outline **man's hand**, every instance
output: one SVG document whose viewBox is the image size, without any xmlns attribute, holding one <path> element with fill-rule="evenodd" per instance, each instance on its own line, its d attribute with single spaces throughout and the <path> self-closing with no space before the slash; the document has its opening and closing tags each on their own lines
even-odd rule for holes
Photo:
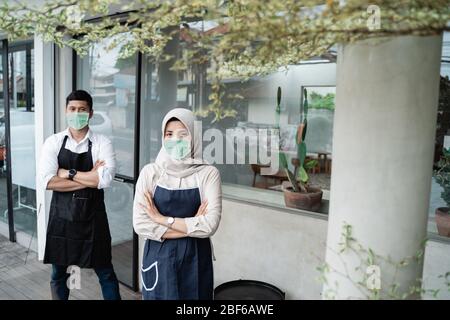
<svg viewBox="0 0 450 320">
<path fill-rule="evenodd" d="M 61 168 L 59 170 L 58 168 L 57 175 L 58 177 L 64 179 L 68 179 L 69 177 L 69 170 L 68 170 Z"/>
<path fill-rule="evenodd" d="M 61 168 L 59 170 L 58 168 L 57 175 L 58 177 L 64 179 L 68 179 L 69 177 L 69 170 L 68 170 Z M 101 160 L 97 160 L 93 167 L 90 171 L 93 172 L 93 171 L 97 171 L 100 167 L 105 165 L 105 161 Z"/>
<path fill-rule="evenodd" d="M 90 170 L 93 171 L 97 171 L 100 167 L 105 165 L 105 161 L 103 160 L 97 160 L 94 165 L 92 169 Z"/>
<path fill-rule="evenodd" d="M 207 207 L 208 201 L 206 200 L 202 202 L 198 210 L 198 211 L 195 216 L 196 217 L 204 215 L 207 213 Z"/>
</svg>

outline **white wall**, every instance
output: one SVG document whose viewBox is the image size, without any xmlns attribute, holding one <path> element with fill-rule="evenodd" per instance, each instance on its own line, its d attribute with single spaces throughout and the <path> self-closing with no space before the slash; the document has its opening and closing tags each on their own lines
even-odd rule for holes
<svg viewBox="0 0 450 320">
<path fill-rule="evenodd" d="M 262 207 L 224 199 L 221 225 L 213 238 L 216 260 L 214 264 L 215 287 L 224 282 L 241 279 L 249 279 L 267 282 L 276 286 L 286 293 L 286 299 L 321 299 L 322 283 L 317 280 L 320 273 L 315 269 L 324 263 L 328 221 L 319 218 L 306 216 L 285 211 Z M 450 299 L 450 293 L 445 285 L 445 280 L 438 277 L 450 271 L 450 242 L 440 242 L 431 239 L 426 246 L 423 276 L 425 289 L 441 289 L 437 299 Z M 424 299 L 435 299 L 428 295 L 424 295 Z"/>
<path fill-rule="evenodd" d="M 45 42 L 37 35 L 34 40 L 35 76 L 34 88 L 35 92 L 35 157 L 37 173 L 39 169 L 39 161 L 41 154 L 43 144 L 46 138 L 54 133 L 54 94 L 55 90 L 54 81 L 54 52 L 53 44 Z M 37 214 L 37 225 L 38 257 L 41 261 L 44 256 L 46 236 L 46 228 L 48 219 L 51 195 L 51 191 L 46 191 L 44 185 L 43 187 L 37 174 L 36 177 L 36 192 Z"/>
<path fill-rule="evenodd" d="M 224 199 L 221 224 L 213 239 L 216 260 L 214 264 L 215 286 L 224 282 L 241 279 L 259 280 L 274 285 L 286 293 L 286 299 L 320 299 L 322 285 L 316 278 L 321 274 L 315 269 L 324 263 L 327 226 L 327 220 L 301 215 L 286 211 L 257 206 Z"/>
<path fill-rule="evenodd" d="M 262 86 L 258 89 L 258 99 L 249 99 L 248 114 L 248 121 L 256 123 L 273 124 L 275 121 L 275 111 L 277 91 L 277 87 L 280 86 L 282 90 L 281 106 L 283 109 L 281 116 L 280 123 L 283 124 L 288 122 L 287 117 L 287 112 L 284 108 L 295 109 L 300 107 L 300 94 L 301 86 L 336 86 L 336 63 L 325 63 L 323 64 L 310 64 L 290 66 L 288 72 L 278 72 L 261 79 Z"/>
</svg>

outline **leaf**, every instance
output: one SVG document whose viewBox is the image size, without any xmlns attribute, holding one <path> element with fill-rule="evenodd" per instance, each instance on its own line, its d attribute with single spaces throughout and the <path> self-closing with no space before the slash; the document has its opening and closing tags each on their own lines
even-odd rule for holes
<svg viewBox="0 0 450 320">
<path fill-rule="evenodd" d="M 305 140 L 307 129 L 307 119 L 304 120 L 304 125 L 302 135 L 302 141 L 306 141 Z"/>
<path fill-rule="evenodd" d="M 281 101 L 281 87 L 278 87 L 277 94 L 277 104 L 278 108 L 279 108 Z"/>
<path fill-rule="evenodd" d="M 299 166 L 302 167 L 303 167 L 306 156 L 306 144 L 303 142 L 299 144 L 297 150 L 297 157 L 299 160 Z"/>
<path fill-rule="evenodd" d="M 308 113 L 308 101 L 307 94 L 307 90 L 305 87 L 304 91 L 304 95 L 303 112 L 305 115 L 305 120 Z"/>
<path fill-rule="evenodd" d="M 288 167 L 287 158 L 286 160 L 286 155 L 282 152 L 280 152 L 279 155 L 279 163 L 281 168 L 283 169 L 287 169 Z"/>
<path fill-rule="evenodd" d="M 280 105 L 281 99 L 281 87 L 278 87 L 277 94 L 277 103 L 275 117 L 275 123 L 278 129 L 280 126 L 280 119 L 281 109 Z"/>
<path fill-rule="evenodd" d="M 318 161 L 314 159 L 313 160 L 307 161 L 304 166 L 305 169 L 308 170 L 313 168 L 317 166 L 318 165 Z"/>
<path fill-rule="evenodd" d="M 306 183 L 308 181 L 309 177 L 303 166 L 301 166 L 299 170 L 298 176 L 301 182 Z"/>
<path fill-rule="evenodd" d="M 303 132 L 305 128 L 305 127 L 304 123 L 300 123 L 302 124 L 298 125 L 297 130 L 296 141 L 297 145 L 301 143 L 302 143 L 304 134 L 303 133 Z"/>
</svg>

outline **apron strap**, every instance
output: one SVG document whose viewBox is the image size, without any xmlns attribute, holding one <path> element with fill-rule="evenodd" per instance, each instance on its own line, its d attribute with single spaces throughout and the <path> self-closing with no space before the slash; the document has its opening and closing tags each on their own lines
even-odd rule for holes
<svg viewBox="0 0 450 320">
<path fill-rule="evenodd" d="M 68 139 L 68 135 L 65 135 L 61 149 L 65 149 L 66 143 Z"/>
<path fill-rule="evenodd" d="M 94 161 L 92 153 L 92 142 L 89 138 L 88 141 L 88 151 L 87 151 L 90 157 L 92 162 L 92 166 L 94 166 Z"/>
</svg>

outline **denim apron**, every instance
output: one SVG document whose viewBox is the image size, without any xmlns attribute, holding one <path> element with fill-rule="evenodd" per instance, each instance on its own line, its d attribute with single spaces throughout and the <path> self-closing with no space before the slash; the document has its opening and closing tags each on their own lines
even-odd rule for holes
<svg viewBox="0 0 450 320">
<path fill-rule="evenodd" d="M 211 300 L 213 296 L 213 275 L 212 252 L 209 238 L 201 238 L 186 237 L 177 239 L 166 239 L 162 242 L 147 239 L 144 247 L 143 262 L 141 270 L 143 283 L 142 292 L 144 300 Z M 177 218 L 187 218 L 195 216 L 201 203 L 201 195 L 198 176 L 196 173 L 197 187 L 182 189 L 173 189 L 162 186 L 157 183 L 153 193 L 153 201 L 161 214 Z"/>
<path fill-rule="evenodd" d="M 111 238 L 104 201 L 104 191 L 94 188 L 85 188 L 71 192 L 63 192 L 53 191 L 50 210 L 47 232 L 44 262 L 64 266 L 74 265 L 85 268 L 111 267 Z M 89 139 L 88 151 L 83 153 L 75 153 L 65 148 L 68 137 L 66 135 L 58 155 L 58 167 L 65 169 L 75 169 L 81 172 L 89 171 L 93 168 L 92 151 L 91 153 L 92 143 Z"/>
</svg>

